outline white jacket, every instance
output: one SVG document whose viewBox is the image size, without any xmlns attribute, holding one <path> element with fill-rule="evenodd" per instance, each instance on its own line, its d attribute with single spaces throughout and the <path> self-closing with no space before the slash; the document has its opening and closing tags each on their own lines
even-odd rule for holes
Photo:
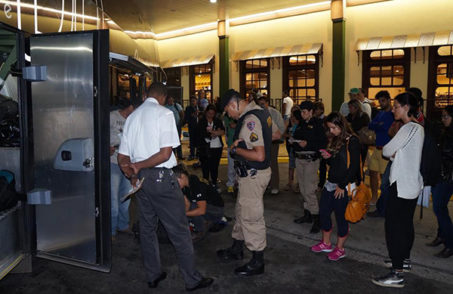
<svg viewBox="0 0 453 294">
<path fill-rule="evenodd" d="M 383 147 L 383 156 L 390 158 L 393 162 L 391 168 L 389 180 L 390 180 L 390 184 L 397 182 L 398 197 L 406 199 L 416 199 L 423 188 L 423 179 L 420 172 L 420 168 L 424 136 L 424 130 L 422 126 L 413 122 L 409 122 L 402 126 L 393 139 Z"/>
</svg>

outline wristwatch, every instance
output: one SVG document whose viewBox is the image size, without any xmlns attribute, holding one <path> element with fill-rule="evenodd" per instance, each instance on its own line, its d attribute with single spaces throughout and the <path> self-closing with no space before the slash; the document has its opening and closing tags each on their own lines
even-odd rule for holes
<svg viewBox="0 0 453 294">
<path fill-rule="evenodd" d="M 231 155 L 236 155 L 237 151 L 237 147 L 236 146 L 232 148 L 231 147 L 230 154 Z"/>
</svg>

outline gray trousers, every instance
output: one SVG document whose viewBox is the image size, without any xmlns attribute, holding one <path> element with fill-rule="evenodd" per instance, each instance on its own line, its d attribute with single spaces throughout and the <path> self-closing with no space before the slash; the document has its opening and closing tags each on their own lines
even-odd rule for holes
<svg viewBox="0 0 453 294">
<path fill-rule="evenodd" d="M 194 253 L 192 241 L 185 212 L 185 207 L 184 198 L 176 177 L 170 169 L 155 169 L 145 169 L 140 172 L 140 178 L 145 176 L 145 180 L 142 189 L 137 192 L 137 197 L 140 209 L 140 232 L 141 246 L 144 259 L 144 265 L 147 275 L 148 281 L 154 281 L 162 272 L 161 268 L 158 239 L 156 233 L 158 222 L 160 220 L 167 232 L 169 238 L 175 249 L 179 264 L 179 268 L 185 282 L 186 287 L 195 287 L 202 278 L 201 274 L 195 269 Z"/>
</svg>

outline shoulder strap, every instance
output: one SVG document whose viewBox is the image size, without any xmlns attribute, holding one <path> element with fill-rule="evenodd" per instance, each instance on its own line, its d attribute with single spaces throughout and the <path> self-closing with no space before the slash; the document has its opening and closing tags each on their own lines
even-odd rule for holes
<svg viewBox="0 0 453 294">
<path fill-rule="evenodd" d="M 349 169 L 350 163 L 350 158 L 349 145 L 349 141 L 351 137 L 350 137 L 347 142 L 346 144 L 347 160 L 347 169 Z M 362 160 L 360 157 L 360 166 L 361 180 L 364 181 L 363 175 Z M 350 188 L 350 184 L 348 181 L 348 196 L 352 197 L 353 194 Z"/>
</svg>

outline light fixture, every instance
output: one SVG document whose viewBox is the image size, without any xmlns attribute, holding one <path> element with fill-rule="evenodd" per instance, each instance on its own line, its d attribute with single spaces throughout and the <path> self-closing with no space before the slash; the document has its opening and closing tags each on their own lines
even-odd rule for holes
<svg viewBox="0 0 453 294">
<path fill-rule="evenodd" d="M 210 0 L 210 3 L 216 3 L 218 1 L 216 0 Z"/>
</svg>

